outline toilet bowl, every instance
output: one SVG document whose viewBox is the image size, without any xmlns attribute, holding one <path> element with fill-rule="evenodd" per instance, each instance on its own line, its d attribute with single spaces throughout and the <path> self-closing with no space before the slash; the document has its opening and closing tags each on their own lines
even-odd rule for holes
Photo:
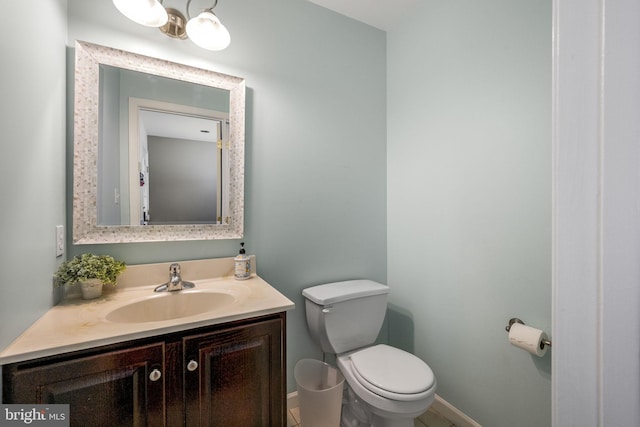
<svg viewBox="0 0 640 427">
<path fill-rule="evenodd" d="M 352 422 L 344 427 L 351 427 L 370 424 L 374 426 L 396 427 L 413 426 L 413 419 L 427 411 L 435 396 L 436 381 L 432 371 L 423 361 L 411 354 L 396 348 L 384 345 L 374 346 L 337 356 L 337 364 L 358 401 L 354 402 L 348 401 L 349 411 L 361 423 L 356 425 Z M 353 407 L 361 407 L 364 411 L 359 411 Z"/>
<path fill-rule="evenodd" d="M 413 419 L 427 411 L 435 397 L 436 381 L 434 374 L 427 364 L 412 354 L 388 345 L 374 343 L 384 320 L 388 290 L 387 286 L 368 280 L 355 280 L 316 286 L 303 290 L 308 326 L 313 339 L 320 344 L 324 352 L 336 354 L 337 365 L 344 376 L 347 384 L 341 419 L 341 427 L 414 427 Z"/>
</svg>

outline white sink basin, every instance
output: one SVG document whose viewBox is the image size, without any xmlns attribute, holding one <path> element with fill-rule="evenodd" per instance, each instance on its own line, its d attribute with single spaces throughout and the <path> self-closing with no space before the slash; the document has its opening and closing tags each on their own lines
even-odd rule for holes
<svg viewBox="0 0 640 427">
<path fill-rule="evenodd" d="M 159 294 L 122 306 L 111 311 L 106 316 L 106 320 L 117 323 L 139 323 L 163 321 L 188 317 L 218 310 L 230 306 L 236 302 L 236 297 L 230 293 L 210 291 L 177 291 Z"/>
</svg>

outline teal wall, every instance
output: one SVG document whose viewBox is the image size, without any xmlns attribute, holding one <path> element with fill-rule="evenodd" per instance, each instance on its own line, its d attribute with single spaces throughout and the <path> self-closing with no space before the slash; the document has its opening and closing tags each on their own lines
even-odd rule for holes
<svg viewBox="0 0 640 427">
<path fill-rule="evenodd" d="M 402 308 L 390 322 L 389 337 L 412 349 L 432 367 L 439 382 L 439 394 L 485 427 L 539 427 L 551 425 L 550 352 L 542 360 L 509 345 L 504 327 L 514 315 L 549 333 L 551 326 L 551 0 L 470 0 L 442 1 L 424 0 L 402 26 L 388 33 L 388 273 L 392 305 Z"/>
<path fill-rule="evenodd" d="M 172 60 L 244 77 L 247 88 L 246 104 L 245 242 L 248 252 L 257 256 L 258 274 L 296 303 L 297 309 L 289 313 L 288 340 L 289 390 L 295 390 L 292 367 L 299 358 L 322 356 L 308 336 L 301 293 L 304 287 L 340 279 L 370 277 L 384 282 L 386 278 L 386 34 L 303 0 L 222 0 L 215 10 L 233 37 L 230 47 L 220 52 L 207 52 L 190 42 L 170 39 L 155 29 L 145 28 L 127 20 L 107 0 L 69 0 L 68 46 L 77 39 Z M 237 255 L 240 240 L 225 241 L 149 243 L 70 247 L 70 255 L 88 251 L 111 254 L 132 264 Z M 184 2 L 166 0 L 165 5 L 183 8 Z M 71 213 L 70 196 L 66 210 Z M 68 164 L 73 160 L 68 152 Z M 68 197 L 72 190 L 67 184 Z"/>
<path fill-rule="evenodd" d="M 66 0 L 22 0 L 3 5 L 4 13 L 16 17 L 4 23 L 6 33 L 11 36 L 0 38 L 0 50 L 3 60 L 0 88 L 3 100 L 0 106 L 0 121 L 2 153 L 0 157 L 0 198 L 2 205 L 0 229 L 3 238 L 0 253 L 0 349 L 4 347 L 46 311 L 54 302 L 52 274 L 63 259 L 55 256 L 55 226 L 65 223 L 65 94 L 66 79 L 65 48 L 67 25 Z M 45 19 L 24 20 L 25 16 L 47 17 Z"/>
</svg>

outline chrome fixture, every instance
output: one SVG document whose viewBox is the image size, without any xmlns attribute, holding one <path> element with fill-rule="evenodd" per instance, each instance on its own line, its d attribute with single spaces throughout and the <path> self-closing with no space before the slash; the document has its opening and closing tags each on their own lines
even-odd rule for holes
<svg viewBox="0 0 640 427">
<path fill-rule="evenodd" d="M 196 286 L 193 283 L 184 281 L 182 280 L 180 272 L 180 265 L 177 263 L 172 263 L 169 268 L 170 276 L 168 282 L 159 286 L 154 289 L 155 292 L 171 291 L 179 291 L 183 289 L 192 288 Z"/>
<path fill-rule="evenodd" d="M 187 0 L 185 10 L 186 16 L 175 8 L 165 8 L 162 4 L 163 0 L 113 0 L 114 5 L 126 17 L 139 24 L 151 27 L 157 27 L 165 34 L 173 38 L 184 39 L 188 38 L 201 48 L 214 51 L 225 49 L 230 43 L 230 34 L 213 11 L 219 0 L 215 0 L 212 6 L 203 10 L 195 17 L 191 18 L 188 8 L 193 0 Z"/>
</svg>

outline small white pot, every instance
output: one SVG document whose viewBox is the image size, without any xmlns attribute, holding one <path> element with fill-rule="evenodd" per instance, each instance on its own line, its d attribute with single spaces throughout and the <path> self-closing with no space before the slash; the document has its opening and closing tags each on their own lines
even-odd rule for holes
<svg viewBox="0 0 640 427">
<path fill-rule="evenodd" d="M 80 282 L 82 293 L 83 299 L 94 299 L 100 297 L 102 294 L 103 282 L 99 279 L 94 278 L 92 279 L 87 279 L 86 281 Z"/>
</svg>

